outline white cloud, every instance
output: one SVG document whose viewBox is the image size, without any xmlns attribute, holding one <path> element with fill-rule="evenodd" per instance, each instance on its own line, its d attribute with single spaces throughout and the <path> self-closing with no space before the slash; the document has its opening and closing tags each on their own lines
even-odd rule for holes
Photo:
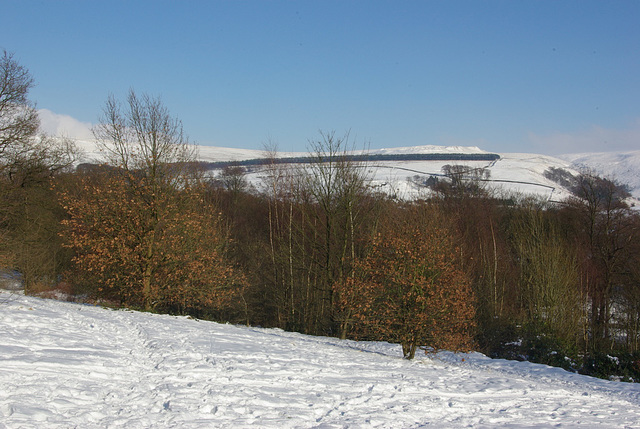
<svg viewBox="0 0 640 429">
<path fill-rule="evenodd" d="M 62 136 L 78 140 L 91 140 L 94 138 L 91 131 L 92 125 L 91 123 L 82 122 L 70 116 L 55 113 L 47 109 L 39 109 L 38 113 L 41 123 L 41 129 L 46 133 L 53 136 Z"/>
<path fill-rule="evenodd" d="M 533 133 L 529 133 L 529 140 L 534 146 L 536 151 L 551 154 L 560 154 L 592 152 L 627 151 L 640 149 L 640 117 L 625 129 L 609 129 L 595 125 L 586 130 L 573 133 L 554 133 L 547 135 L 540 135 Z"/>
</svg>

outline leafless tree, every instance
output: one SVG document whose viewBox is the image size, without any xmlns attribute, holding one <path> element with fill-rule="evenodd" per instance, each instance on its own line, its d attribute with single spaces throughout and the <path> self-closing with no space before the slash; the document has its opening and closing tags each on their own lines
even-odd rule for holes
<svg viewBox="0 0 640 429">
<path fill-rule="evenodd" d="M 23 188 L 30 181 L 39 180 L 70 166 L 76 157 L 76 151 L 73 144 L 67 139 L 55 139 L 42 134 L 38 135 L 38 131 L 40 123 L 34 103 L 28 98 L 29 91 L 34 85 L 34 81 L 28 70 L 14 59 L 14 55 L 4 51 L 0 61 L 0 171 L 5 178 Z"/>
<path fill-rule="evenodd" d="M 0 266 L 18 270 L 21 274 L 27 291 L 36 283 L 50 284 L 55 282 L 56 275 L 60 272 L 61 253 L 57 235 L 58 217 L 59 211 L 51 186 L 52 180 L 57 174 L 71 166 L 76 156 L 75 146 L 68 139 L 54 138 L 38 133 L 39 121 L 34 103 L 28 98 L 29 91 L 34 85 L 34 81 L 28 70 L 14 59 L 14 55 L 4 51 L 0 59 Z"/>
<path fill-rule="evenodd" d="M 346 336 L 347 324 L 344 315 L 340 316 L 335 313 L 335 300 L 333 284 L 348 274 L 349 264 L 355 258 L 356 232 L 361 221 L 364 197 L 368 191 L 369 179 L 366 166 L 361 162 L 352 161 L 350 154 L 355 151 L 348 132 L 342 137 L 336 136 L 335 132 L 321 133 L 321 139 L 309 142 L 309 149 L 314 161 L 303 168 L 303 186 L 310 197 L 312 203 L 319 209 L 311 211 L 309 218 L 317 236 L 315 252 L 318 256 L 318 264 L 322 273 L 317 280 L 319 298 L 316 322 L 322 330 L 335 323 L 339 324 L 342 337 Z"/>
<path fill-rule="evenodd" d="M 12 152 L 19 152 L 28 149 L 31 139 L 38 132 L 39 122 L 34 103 L 29 100 L 28 95 L 29 90 L 34 86 L 34 81 L 28 70 L 16 61 L 13 54 L 4 51 L 0 61 L 0 156 L 5 157 Z"/>
<path fill-rule="evenodd" d="M 471 197 L 486 196 L 487 192 L 487 188 L 486 183 L 490 176 L 490 171 L 485 168 L 472 168 L 468 166 L 455 164 L 457 165 L 446 165 L 442 167 L 443 173 L 450 181 L 438 183 L 437 190 L 445 196 L 462 197 Z"/>
<path fill-rule="evenodd" d="M 562 340 L 568 345 L 576 345 L 584 337 L 586 330 L 586 298 L 581 288 L 577 252 L 572 244 L 563 239 L 553 218 L 541 208 L 532 203 L 518 211 L 512 223 L 512 235 L 520 272 L 519 284 L 520 298 L 524 315 L 523 321 L 543 333 L 552 335 Z"/>
<path fill-rule="evenodd" d="M 172 116 L 159 97 L 153 97 L 146 94 L 139 96 L 131 88 L 124 106 L 112 94 L 108 98 L 98 125 L 93 129 L 93 133 L 108 163 L 121 169 L 128 174 L 142 175 L 150 185 L 155 186 L 160 184 L 173 182 L 181 177 L 185 171 L 196 158 L 197 153 L 196 146 L 190 144 L 180 120 Z"/>
<path fill-rule="evenodd" d="M 612 310 L 616 284 L 620 282 L 620 277 L 624 275 L 624 264 L 628 257 L 627 252 L 633 242 L 631 210 L 624 200 L 630 195 L 626 189 L 613 181 L 586 173 L 579 176 L 573 191 L 576 197 L 569 202 L 575 211 L 579 220 L 579 237 L 583 240 L 578 248 L 582 251 L 583 272 L 589 273 L 584 280 L 591 300 L 591 348 L 608 347 L 613 339 L 612 331 L 613 317 Z"/>
</svg>

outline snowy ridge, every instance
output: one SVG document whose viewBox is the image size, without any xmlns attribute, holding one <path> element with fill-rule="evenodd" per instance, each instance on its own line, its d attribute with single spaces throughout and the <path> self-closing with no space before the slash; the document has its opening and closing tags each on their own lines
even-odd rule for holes
<svg viewBox="0 0 640 429">
<path fill-rule="evenodd" d="M 352 153 L 361 154 L 389 154 L 393 155 L 412 154 L 486 154 L 490 153 L 475 147 L 451 146 L 441 146 L 426 145 L 422 146 L 388 148 L 368 150 L 356 150 Z M 199 160 L 210 162 L 238 161 L 264 158 L 268 155 L 265 150 L 243 149 L 208 146 L 198 146 Z M 101 155 L 94 141 L 88 140 L 77 140 L 76 142 L 79 148 L 85 153 L 84 162 L 91 160 L 101 159 Z M 278 152 L 277 156 L 283 158 L 308 156 L 309 152 Z"/>
<path fill-rule="evenodd" d="M 562 201 L 570 196 L 570 192 L 547 178 L 544 173 L 551 168 L 559 168 L 564 169 L 576 175 L 586 167 L 593 169 L 599 174 L 616 179 L 630 186 L 632 194 L 635 198 L 640 198 L 640 150 L 635 152 L 563 155 L 559 158 L 540 154 L 522 153 L 500 153 L 500 160 L 492 161 L 385 161 L 369 162 L 366 166 L 374 188 L 403 199 L 409 199 L 425 196 L 426 189 L 416 184 L 416 179 L 425 178 L 431 175 L 441 175 L 443 166 L 449 164 L 462 164 L 472 169 L 483 168 L 490 172 L 488 187 L 498 193 L 526 195 L 534 195 L 550 201 Z M 375 155 L 448 154 L 455 155 L 464 154 L 471 155 L 491 154 L 477 147 L 425 145 L 421 146 L 390 148 L 353 152 L 358 154 L 367 153 Z M 223 162 L 261 159 L 267 156 L 266 151 L 206 146 L 198 146 L 199 160 L 207 162 Z M 80 162 L 99 162 L 101 155 L 93 141 L 78 141 L 78 146 L 85 152 Z M 258 186 L 263 175 L 258 168 L 253 168 L 247 179 Z M 278 152 L 277 157 L 290 158 L 309 156 L 306 152 Z M 213 175 L 218 173 L 212 170 Z"/>
<path fill-rule="evenodd" d="M 228 161 L 236 161 L 261 158 L 265 157 L 265 151 L 207 146 L 199 146 L 197 147 L 200 160 L 209 162 Z M 104 158 L 95 141 L 89 140 L 76 140 L 75 142 L 82 154 L 79 163 L 90 163 L 101 162 Z M 282 156 L 288 156 L 290 155 L 279 154 Z"/>
<path fill-rule="evenodd" d="M 593 170 L 597 173 L 604 176 L 615 180 L 630 187 L 631 194 L 635 197 L 640 199 L 640 150 L 636 151 L 620 152 L 587 153 L 569 154 L 558 156 L 564 160 L 570 162 L 573 167 L 580 170 L 588 169 Z"/>
<path fill-rule="evenodd" d="M 424 145 L 422 146 L 388 148 L 369 150 L 365 153 L 374 154 L 487 154 L 490 153 L 477 147 L 453 146 L 444 146 Z"/>
<path fill-rule="evenodd" d="M 112 310 L 0 292 L 0 355 L 3 363 L 0 373 L 0 427 L 40 428 L 169 427 L 208 428 L 311 428 L 526 427 L 640 427 L 640 385 L 598 380 L 542 365 L 490 359 L 478 353 L 458 354 L 443 352 L 431 357 L 420 355 L 413 361 L 402 360 L 400 346 L 386 343 L 344 341 L 333 338 L 313 337 L 271 329 L 239 327 L 164 315 Z"/>
</svg>

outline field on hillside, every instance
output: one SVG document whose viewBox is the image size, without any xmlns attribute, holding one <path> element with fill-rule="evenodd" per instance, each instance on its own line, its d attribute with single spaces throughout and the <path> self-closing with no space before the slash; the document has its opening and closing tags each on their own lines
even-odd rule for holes
<svg viewBox="0 0 640 429">
<path fill-rule="evenodd" d="M 448 165 L 464 165 L 472 169 L 487 169 L 489 173 L 488 187 L 496 192 L 506 194 L 524 194 L 535 195 L 545 200 L 560 201 L 571 195 L 567 190 L 545 177 L 544 172 L 551 167 L 566 169 L 576 174 L 569 162 L 546 155 L 509 153 L 500 155 L 500 159 L 496 161 L 439 161 L 406 160 L 402 161 L 372 161 L 361 164 L 367 171 L 371 187 L 377 190 L 402 199 L 411 199 L 424 196 L 427 189 L 415 183 L 432 175 L 438 176 L 443 174 L 442 166 Z M 473 155 L 490 154 L 476 147 L 446 146 L 428 146 L 400 147 L 366 151 L 372 155 L 388 155 L 409 156 L 419 154 L 448 154 L 455 158 L 461 154 Z M 265 151 L 204 146 L 198 146 L 198 160 L 209 163 L 254 160 L 268 157 Z M 79 162 L 99 162 L 102 156 L 93 142 L 85 141 L 76 142 L 84 154 Z M 264 177 L 269 173 L 259 166 L 252 166 L 246 178 L 257 187 L 262 186 Z M 280 152 L 276 157 L 289 158 L 301 158 L 311 155 L 307 153 L 298 153 Z M 221 170 L 212 170 L 209 174 L 215 177 Z M 353 154 L 363 154 L 361 150 Z"/>
</svg>

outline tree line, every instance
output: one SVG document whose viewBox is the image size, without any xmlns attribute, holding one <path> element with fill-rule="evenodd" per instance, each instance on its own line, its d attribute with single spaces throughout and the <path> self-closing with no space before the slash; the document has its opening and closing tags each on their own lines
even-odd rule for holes
<svg viewBox="0 0 640 429">
<path fill-rule="evenodd" d="M 495 161 L 501 158 L 498 154 L 484 153 L 475 153 L 471 154 L 457 153 L 444 154 L 440 153 L 393 154 L 355 154 L 351 153 L 341 155 L 342 159 L 347 159 L 354 162 L 360 162 L 362 163 L 380 161 L 457 161 L 461 162 L 466 161 Z M 202 167 L 209 170 L 220 169 L 230 166 L 257 167 L 261 166 L 265 164 L 265 158 L 234 161 L 223 161 L 207 162 L 201 161 Z M 298 157 L 279 157 L 271 161 L 284 164 L 304 164 L 317 162 L 317 158 L 315 159 L 304 156 Z M 322 162 L 329 162 L 328 158 Z"/>
<path fill-rule="evenodd" d="M 574 197 L 559 205 L 521 196 L 494 194 L 486 186 L 487 171 L 469 171 L 457 164 L 443 170 L 445 178 L 426 185 L 424 197 L 405 202 L 376 192 L 361 161 L 349 156 L 354 144 L 348 134 L 322 133 L 308 144 L 313 161 L 299 165 L 278 163 L 275 148 L 268 148 L 261 183 L 248 183 L 244 166 L 227 166 L 214 177 L 205 173 L 180 123 L 158 98 L 130 91 L 125 101 L 109 97 L 93 133 L 107 162 L 74 169 L 76 154 L 71 143 L 39 134 L 37 114 L 27 95 L 34 80 L 6 51 L 0 62 L 3 80 L 0 95 L 0 269 L 21 273 L 26 294 L 61 292 L 102 304 L 323 335 L 366 340 L 384 340 L 401 344 L 405 357 L 412 358 L 418 350 L 478 350 L 492 356 L 541 362 L 595 375 L 638 380 L 640 370 L 640 217 L 626 202 L 629 195 L 623 186 L 589 173 L 575 177 L 566 171 L 549 171 L 549 176 L 572 189 Z"/>
</svg>

